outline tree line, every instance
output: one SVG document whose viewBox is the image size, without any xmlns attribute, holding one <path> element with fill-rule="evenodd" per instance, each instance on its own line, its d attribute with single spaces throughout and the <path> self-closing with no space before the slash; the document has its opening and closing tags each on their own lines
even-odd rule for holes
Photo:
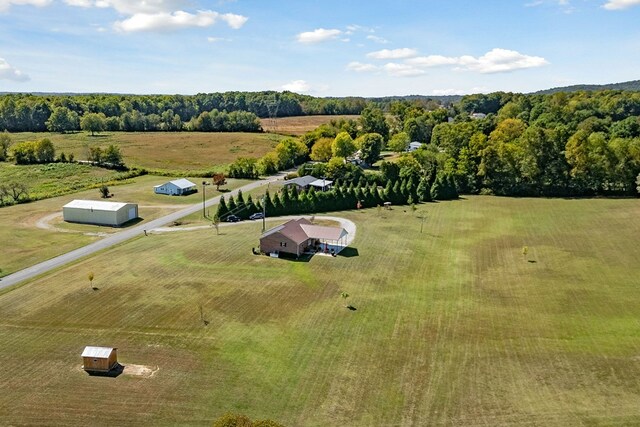
<svg viewBox="0 0 640 427">
<path fill-rule="evenodd" d="M 60 95 L 8 94 L 0 95 L 0 129 L 12 132 L 59 132 L 80 130 L 82 118 L 92 114 L 102 116 L 104 130 L 141 131 L 169 131 L 192 130 L 212 131 L 225 130 L 257 131 L 260 117 L 281 117 L 320 114 L 359 114 L 368 102 L 363 98 L 319 98 L 287 92 L 266 91 L 262 92 L 234 92 L 199 94 L 191 96 L 179 95 L 112 95 L 108 94 Z"/>
</svg>

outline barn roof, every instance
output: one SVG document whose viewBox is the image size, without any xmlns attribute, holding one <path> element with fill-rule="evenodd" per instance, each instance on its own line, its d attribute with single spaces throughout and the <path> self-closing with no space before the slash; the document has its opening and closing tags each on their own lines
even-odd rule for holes
<svg viewBox="0 0 640 427">
<path fill-rule="evenodd" d="M 129 204 L 130 203 L 112 202 L 105 201 L 85 200 L 73 200 L 62 207 L 65 208 L 72 208 L 89 209 L 101 211 L 117 211 Z"/>
<path fill-rule="evenodd" d="M 296 178 L 288 180 L 285 180 L 283 184 L 285 186 L 289 185 L 294 184 L 301 187 L 305 187 L 309 185 L 313 182 L 317 180 L 318 179 L 310 175 L 306 175 L 306 176 Z"/>
<path fill-rule="evenodd" d="M 115 348 L 106 347 L 86 346 L 83 352 L 81 357 L 100 358 L 108 358 L 111 353 Z"/>
</svg>

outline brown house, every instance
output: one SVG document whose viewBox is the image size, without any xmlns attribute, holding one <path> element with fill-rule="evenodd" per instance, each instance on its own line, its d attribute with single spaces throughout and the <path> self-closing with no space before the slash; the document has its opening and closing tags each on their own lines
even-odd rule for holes
<svg viewBox="0 0 640 427">
<path fill-rule="evenodd" d="M 306 219 L 301 218 L 292 220 L 266 231 L 260 238 L 260 250 L 265 253 L 272 254 L 279 254 L 284 253 L 294 255 L 298 257 L 306 252 L 313 252 L 322 251 L 326 252 L 337 253 L 346 246 L 347 231 L 339 227 L 331 227 L 314 225 Z"/>
<path fill-rule="evenodd" d="M 88 372 L 108 372 L 118 365 L 117 356 L 117 348 L 86 346 L 82 354 L 84 370 Z"/>
</svg>

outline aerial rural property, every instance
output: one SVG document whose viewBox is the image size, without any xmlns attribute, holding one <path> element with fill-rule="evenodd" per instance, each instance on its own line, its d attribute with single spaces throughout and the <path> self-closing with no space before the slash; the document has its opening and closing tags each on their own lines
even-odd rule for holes
<svg viewBox="0 0 640 427">
<path fill-rule="evenodd" d="M 351 3 L 339 2 L 74 1 L 0 0 L 0 289 L 0 426 L 114 426 L 627 426 L 640 425 L 640 97 L 637 0 L 500 2 L 425 1 Z"/>
</svg>

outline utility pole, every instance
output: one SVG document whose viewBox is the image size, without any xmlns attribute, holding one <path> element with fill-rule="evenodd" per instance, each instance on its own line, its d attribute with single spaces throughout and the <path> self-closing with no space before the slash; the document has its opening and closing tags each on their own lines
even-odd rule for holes
<svg viewBox="0 0 640 427">
<path fill-rule="evenodd" d="M 262 226 L 262 230 L 263 234 L 265 230 L 266 212 L 266 193 L 263 197 L 263 201 L 262 205 L 263 207 Z"/>
<path fill-rule="evenodd" d="M 203 217 L 207 217 L 205 209 L 205 205 L 206 195 L 205 197 L 207 181 L 202 181 L 202 190 L 203 196 L 202 200 L 203 206 Z"/>
</svg>

